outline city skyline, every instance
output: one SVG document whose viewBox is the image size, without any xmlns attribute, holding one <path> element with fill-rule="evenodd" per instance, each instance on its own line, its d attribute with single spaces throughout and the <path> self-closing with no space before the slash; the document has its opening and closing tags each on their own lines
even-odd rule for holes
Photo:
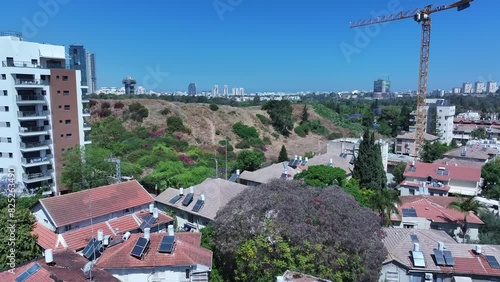
<svg viewBox="0 0 500 282">
<path fill-rule="evenodd" d="M 421 28 L 411 19 L 383 25 L 349 30 L 349 22 L 380 15 L 382 11 L 394 12 L 422 7 L 428 4 L 409 0 L 393 0 L 386 2 L 360 0 L 338 4 L 323 0 L 315 1 L 314 5 L 304 1 L 281 2 L 247 1 L 208 1 L 204 2 L 186 1 L 155 2 L 154 7 L 130 0 L 119 6 L 110 3 L 53 0 L 45 2 L 32 1 L 32 6 L 10 2 L 5 4 L 10 12 L 2 20 L 3 29 L 21 31 L 26 40 L 69 46 L 76 42 L 99 56 L 98 69 L 99 79 L 97 87 L 119 85 L 122 77 L 131 76 L 137 79 L 137 84 L 158 91 L 184 90 L 190 82 L 196 81 L 198 89 L 211 89 L 214 84 L 235 86 L 244 85 L 248 92 L 273 91 L 324 91 L 369 90 L 382 73 L 390 74 L 393 91 L 416 90 Z M 474 1 L 469 9 L 459 12 L 452 10 L 433 15 L 432 43 L 430 56 L 428 92 L 434 89 L 451 89 L 466 81 L 498 81 L 500 58 L 494 56 L 499 39 L 495 37 L 495 12 L 500 6 L 498 1 Z M 105 6 L 122 15 L 133 4 L 134 21 L 130 21 L 128 17 L 110 17 Z M 469 40 L 470 36 L 487 39 L 487 44 L 478 44 L 479 40 Z M 94 20 L 88 21 L 87 13 L 92 13 Z M 97 9 L 98 4 L 105 8 Z"/>
</svg>

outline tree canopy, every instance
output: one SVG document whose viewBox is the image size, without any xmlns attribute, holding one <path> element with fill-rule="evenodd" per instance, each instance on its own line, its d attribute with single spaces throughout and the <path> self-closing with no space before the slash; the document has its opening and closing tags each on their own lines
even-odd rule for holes
<svg viewBox="0 0 500 282">
<path fill-rule="evenodd" d="M 292 115 L 293 109 L 290 100 L 272 100 L 263 105 L 262 109 L 267 111 L 272 121 L 272 124 L 276 131 L 285 136 L 289 136 L 290 132 L 293 128 L 293 119 Z"/>
<path fill-rule="evenodd" d="M 344 186 L 346 179 L 346 172 L 342 168 L 336 167 L 331 167 L 323 165 L 314 165 L 308 167 L 308 169 L 300 173 L 295 175 L 294 179 L 303 179 L 306 184 L 315 187 L 325 187 L 333 185 Z"/>
<path fill-rule="evenodd" d="M 236 166 L 236 168 L 242 170 L 253 171 L 259 169 L 264 161 L 265 161 L 265 156 L 263 152 L 259 150 L 254 149 L 252 150 L 244 150 L 240 151 L 237 157 Z"/>
<path fill-rule="evenodd" d="M 275 277 L 288 269 L 338 281 L 373 281 L 378 280 L 382 263 L 387 253 L 381 241 L 383 234 L 376 215 L 370 210 L 359 206 L 352 196 L 335 186 L 324 188 L 304 187 L 299 181 L 284 181 L 276 180 L 271 183 L 248 189 L 237 196 L 217 214 L 214 224 L 216 241 L 217 257 L 221 264 L 226 281 L 274 281 Z"/>
<path fill-rule="evenodd" d="M 421 155 L 421 159 L 423 162 L 430 163 L 434 162 L 436 160 L 443 158 L 444 154 L 448 151 L 452 149 L 453 148 L 437 141 L 432 143 L 426 141 L 423 147 L 422 148 Z"/>
<path fill-rule="evenodd" d="M 380 145 L 375 143 L 374 133 L 370 133 L 367 128 L 364 133 L 363 138 L 359 146 L 359 153 L 354 162 L 354 167 L 352 176 L 359 181 L 359 185 L 364 188 L 375 190 L 385 188 L 387 184 L 387 178 L 383 166 Z"/>
<path fill-rule="evenodd" d="M 393 171 L 394 181 L 396 185 L 399 185 L 405 179 L 404 177 L 404 173 L 406 169 L 407 165 L 406 163 L 402 162 L 400 162 L 394 167 Z"/>
<path fill-rule="evenodd" d="M 464 214 L 464 217 L 461 229 L 462 230 L 462 234 L 464 241 L 467 240 L 467 234 L 468 228 L 467 219 L 470 212 L 474 212 L 477 216 L 484 208 L 482 204 L 474 197 L 458 197 L 457 199 L 448 205 L 449 208 L 454 209 Z"/>
<path fill-rule="evenodd" d="M 288 155 L 285 145 L 282 145 L 282 147 L 279 154 L 278 159 L 277 161 L 280 162 L 287 161 L 288 159 Z"/>
<path fill-rule="evenodd" d="M 484 180 L 482 190 L 482 194 L 490 198 L 496 199 L 500 198 L 500 159 L 497 159 L 490 161 L 483 166 L 481 172 L 481 176 Z"/>
</svg>

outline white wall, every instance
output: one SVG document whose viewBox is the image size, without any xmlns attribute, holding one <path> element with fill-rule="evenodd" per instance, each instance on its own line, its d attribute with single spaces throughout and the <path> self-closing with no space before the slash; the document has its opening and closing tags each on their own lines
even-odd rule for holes
<svg viewBox="0 0 500 282">
<path fill-rule="evenodd" d="M 173 282 L 188 282 L 191 280 L 186 278 L 186 269 L 196 269 L 196 266 L 193 267 L 189 266 L 179 267 L 157 267 L 153 268 L 117 269 L 107 269 L 105 270 L 114 276 L 114 277 L 123 282 L 130 282 L 145 281 L 154 282 L 158 281 Z"/>
</svg>

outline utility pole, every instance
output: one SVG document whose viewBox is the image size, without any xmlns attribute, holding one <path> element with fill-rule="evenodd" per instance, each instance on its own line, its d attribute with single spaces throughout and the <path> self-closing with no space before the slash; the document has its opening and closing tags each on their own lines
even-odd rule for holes
<svg viewBox="0 0 500 282">
<path fill-rule="evenodd" d="M 225 171 L 226 173 L 225 178 L 227 181 L 228 177 L 228 169 L 227 165 L 228 159 L 228 149 L 227 151 L 228 145 L 228 139 L 226 135 L 225 140 L 226 149 L 225 156 Z"/>
<path fill-rule="evenodd" d="M 215 178 L 217 179 L 218 177 L 218 162 L 217 158 L 214 158 L 216 166 Z"/>
</svg>

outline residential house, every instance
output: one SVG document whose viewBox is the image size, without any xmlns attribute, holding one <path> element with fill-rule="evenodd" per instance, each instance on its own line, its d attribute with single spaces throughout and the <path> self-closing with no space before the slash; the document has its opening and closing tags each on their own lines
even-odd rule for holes
<svg viewBox="0 0 500 282">
<path fill-rule="evenodd" d="M 405 228 L 428 229 L 443 230 L 458 241 L 461 241 L 459 234 L 461 234 L 461 227 L 463 223 L 464 214 L 448 207 L 450 204 L 458 199 L 454 197 L 447 197 L 420 195 L 418 196 L 400 196 L 401 204 L 397 206 L 399 213 L 391 216 L 392 226 L 396 228 Z M 467 218 L 468 229 L 467 234 L 470 241 L 479 241 L 479 228 L 483 223 L 474 213 L 470 213 Z"/>
<path fill-rule="evenodd" d="M 498 148 L 492 146 L 488 144 L 472 144 L 470 143 L 465 146 L 460 147 L 452 150 L 444 154 L 444 157 L 477 162 L 484 164 L 498 155 L 499 151 Z"/>
<path fill-rule="evenodd" d="M 451 282 L 456 281 L 473 282 L 500 281 L 500 245 L 478 245 L 457 243 L 443 231 L 434 230 L 410 229 L 384 228 L 385 236 L 382 240 L 388 252 L 387 258 L 384 260 L 379 281 L 402 282 L 424 281 L 429 282 L 434 281 Z"/>
<path fill-rule="evenodd" d="M 347 155 L 347 158 L 349 158 L 351 164 L 353 164 L 354 158 L 357 155 L 362 138 L 342 138 L 333 140 L 327 142 L 327 154 L 340 156 Z M 388 160 L 389 143 L 381 139 L 374 142 L 380 145 L 382 162 L 383 163 L 384 171 L 387 172 Z"/>
<path fill-rule="evenodd" d="M 0 273 L 0 281 L 14 281 L 39 282 L 52 281 L 63 282 L 86 281 L 95 281 L 118 282 L 120 281 L 101 268 L 94 265 L 90 268 L 91 264 L 85 258 L 73 251 L 65 250 L 67 251 L 56 252 L 46 251 L 44 257 L 38 259 L 17 267 L 11 271 L 7 270 Z"/>
<path fill-rule="evenodd" d="M 479 162 L 471 160 L 445 157 L 444 158 L 436 160 L 432 163 L 435 163 L 445 165 L 459 166 L 466 167 L 472 167 L 481 168 L 484 164 L 483 162 Z"/>
<path fill-rule="evenodd" d="M 397 136 L 396 138 L 395 153 L 398 154 L 402 154 L 411 156 L 415 157 L 417 156 L 416 149 L 415 133 L 413 132 L 406 132 Z M 432 143 L 439 140 L 440 137 L 425 133 L 424 136 L 424 140 Z"/>
<path fill-rule="evenodd" d="M 147 209 L 154 199 L 136 180 L 129 181 L 85 190 L 55 197 L 45 198 L 39 200 L 32 210 L 38 222 L 43 225 L 59 234 L 75 229 L 82 228 L 91 225 L 91 218 L 93 224 L 130 214 Z"/>
<path fill-rule="evenodd" d="M 437 163 L 409 162 L 404 173 L 405 180 L 399 185 L 400 195 L 404 196 L 409 195 L 428 194 L 433 195 L 446 196 L 450 194 L 457 195 L 476 196 L 480 193 L 481 169 L 476 167 L 466 167 L 455 165 L 449 165 Z"/>
<path fill-rule="evenodd" d="M 148 281 L 153 282 L 167 281 L 184 282 L 193 281 L 208 282 L 208 278 L 212 265 L 212 251 L 211 251 L 200 246 L 201 240 L 201 233 L 197 232 L 183 232 L 175 233 L 171 224 L 168 229 L 168 233 L 155 233 L 133 234 L 124 242 L 107 248 L 97 262 L 96 266 L 106 270 L 119 280 L 123 282 Z"/>
<path fill-rule="evenodd" d="M 180 189 L 168 188 L 159 195 L 155 199 L 159 208 L 163 210 L 168 209 L 172 209 L 175 213 L 177 221 L 178 227 L 184 229 L 185 231 L 198 230 L 204 227 L 213 221 L 218 211 L 224 207 L 229 201 L 249 187 L 238 183 L 218 178 L 214 179 L 208 178 L 203 182 L 188 189 Z"/>
<path fill-rule="evenodd" d="M 269 183 L 273 179 L 283 179 L 288 180 L 293 179 L 294 175 L 298 172 L 292 167 L 288 166 L 286 162 L 281 163 L 273 164 L 272 165 L 259 169 L 255 171 L 244 171 L 240 174 L 238 179 L 239 183 L 244 185 L 251 186 L 257 186 L 261 184 L 265 184 Z"/>
<path fill-rule="evenodd" d="M 96 236 L 98 230 L 102 230 L 105 236 L 119 236 L 127 232 L 142 232 L 147 224 L 152 232 L 166 231 L 167 224 L 173 221 L 172 218 L 154 208 L 154 198 L 135 180 L 124 182 L 81 191 L 55 197 L 41 199 L 32 209 L 37 221 L 33 232 L 39 236 L 39 244 L 45 249 L 68 248 L 74 250 L 84 249 L 90 239 Z M 149 223 L 144 223 L 147 219 Z"/>
<path fill-rule="evenodd" d="M 290 167 L 294 167 L 301 171 L 307 170 L 309 166 L 322 165 L 342 168 L 346 173 L 347 178 L 351 178 L 353 167 L 354 169 L 353 162 L 353 157 L 352 153 L 342 153 L 337 154 L 333 153 L 327 153 L 315 156 L 309 159 L 307 157 L 303 160 L 299 159 L 297 164 L 295 164 L 295 159 L 292 159 L 289 164 Z"/>
</svg>

